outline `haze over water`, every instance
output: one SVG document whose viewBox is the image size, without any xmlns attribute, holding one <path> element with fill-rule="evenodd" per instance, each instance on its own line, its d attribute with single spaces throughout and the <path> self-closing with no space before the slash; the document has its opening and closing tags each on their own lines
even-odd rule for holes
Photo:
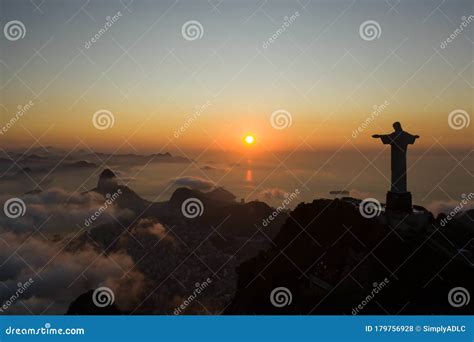
<svg viewBox="0 0 474 342">
<path fill-rule="evenodd" d="M 276 207 L 285 199 L 285 194 L 289 194 L 298 189 L 300 193 L 297 199 L 288 206 L 295 207 L 299 202 L 310 201 L 316 198 L 333 198 L 329 191 L 349 191 L 348 196 L 359 198 L 373 197 L 383 202 L 390 183 L 390 149 L 380 145 L 378 150 L 360 152 L 356 150 L 311 152 L 307 151 L 269 153 L 265 155 L 246 153 L 215 151 L 193 152 L 185 153 L 193 162 L 161 162 L 142 165 L 106 164 L 117 172 L 123 184 L 127 184 L 141 196 L 152 201 L 167 201 L 178 186 L 188 186 L 206 191 L 216 186 L 221 186 L 233 193 L 239 201 L 242 197 L 246 202 L 258 199 Z M 454 154 L 439 149 L 427 151 L 408 151 L 408 186 L 414 197 L 414 203 L 437 212 L 451 207 L 461 200 L 461 196 L 467 192 L 466 186 L 472 179 L 470 173 L 474 168 L 474 161 L 472 155 Z M 104 167 L 85 170 L 55 171 L 48 179 L 48 188 L 62 188 L 68 191 L 83 191 L 94 188 L 97 183 L 98 175 Z M 5 181 L 3 188 L 6 194 L 15 195 L 35 189 L 35 184 L 24 177 L 21 181 L 13 179 Z"/>
</svg>

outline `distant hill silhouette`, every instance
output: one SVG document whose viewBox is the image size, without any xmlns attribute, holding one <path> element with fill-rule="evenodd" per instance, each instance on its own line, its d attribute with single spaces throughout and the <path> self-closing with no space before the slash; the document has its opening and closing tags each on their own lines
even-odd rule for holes
<svg viewBox="0 0 474 342">
<path fill-rule="evenodd" d="M 146 165 L 154 163 L 187 163 L 191 161 L 186 158 L 178 156 L 174 156 L 167 152 L 146 155 L 134 154 L 125 154 L 105 153 L 82 149 L 73 151 L 69 151 L 51 146 L 45 147 L 36 147 L 26 150 L 15 150 L 9 151 L 0 157 L 0 171 L 4 173 L 1 180 L 23 182 L 21 183 L 35 185 L 33 179 L 37 179 L 36 182 L 50 180 L 59 174 L 67 172 L 87 172 L 91 175 L 106 165 L 120 166 L 124 168 L 137 165 Z"/>
<path fill-rule="evenodd" d="M 119 310 L 115 304 L 103 307 L 99 307 L 94 304 L 92 298 L 94 290 L 90 290 L 82 294 L 73 301 L 70 305 L 65 315 L 121 315 L 125 313 Z"/>
<path fill-rule="evenodd" d="M 98 166 L 97 164 L 88 162 L 89 161 L 82 160 L 74 162 L 62 164 L 60 167 L 62 169 L 68 170 L 69 169 L 75 170 L 79 169 L 90 168 L 97 168 Z"/>
<path fill-rule="evenodd" d="M 110 170 L 110 169 L 106 169 L 100 174 L 98 183 L 96 188 L 90 191 L 97 192 L 101 194 L 106 198 L 115 194 L 117 195 L 117 199 L 113 202 L 120 208 L 133 210 L 132 211 L 137 214 L 141 213 L 150 205 L 149 201 L 143 199 L 139 196 L 132 190 L 128 187 L 123 185 L 119 185 L 115 174 Z"/>
</svg>

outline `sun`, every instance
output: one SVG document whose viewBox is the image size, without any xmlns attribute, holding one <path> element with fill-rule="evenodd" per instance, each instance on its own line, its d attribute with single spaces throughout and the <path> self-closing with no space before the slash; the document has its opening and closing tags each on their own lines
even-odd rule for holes
<svg viewBox="0 0 474 342">
<path fill-rule="evenodd" d="M 256 139 L 255 140 L 255 136 L 251 134 L 247 134 L 244 138 L 244 142 L 248 145 L 250 145 L 254 144 Z"/>
</svg>

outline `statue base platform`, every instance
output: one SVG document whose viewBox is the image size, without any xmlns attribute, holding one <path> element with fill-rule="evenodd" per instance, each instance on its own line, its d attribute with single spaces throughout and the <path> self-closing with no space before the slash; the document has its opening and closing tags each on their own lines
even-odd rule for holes
<svg viewBox="0 0 474 342">
<path fill-rule="evenodd" d="M 413 208 L 412 207 L 412 197 L 410 192 L 399 193 L 388 191 L 386 197 L 386 210 L 406 212 L 412 212 Z"/>
</svg>

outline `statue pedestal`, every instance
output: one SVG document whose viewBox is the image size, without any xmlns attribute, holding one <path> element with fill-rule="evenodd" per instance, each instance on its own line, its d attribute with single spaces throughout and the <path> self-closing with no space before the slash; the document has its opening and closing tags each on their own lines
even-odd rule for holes
<svg viewBox="0 0 474 342">
<path fill-rule="evenodd" d="M 399 193 L 388 191 L 386 197 L 386 210 L 398 211 L 407 212 L 412 212 L 412 197 L 410 192 Z"/>
</svg>

